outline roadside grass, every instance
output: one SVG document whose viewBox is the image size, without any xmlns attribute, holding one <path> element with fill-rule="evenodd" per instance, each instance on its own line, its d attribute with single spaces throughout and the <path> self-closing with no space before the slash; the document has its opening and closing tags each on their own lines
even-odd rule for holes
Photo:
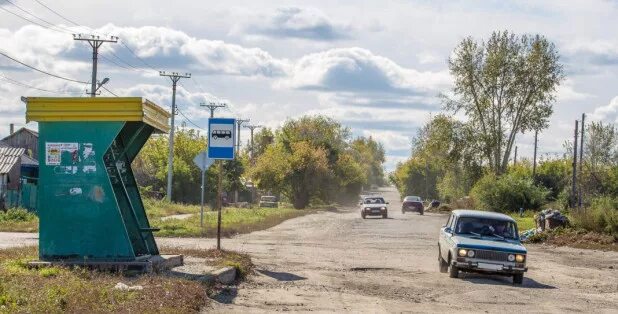
<svg viewBox="0 0 618 314">
<path fill-rule="evenodd" d="M 519 232 L 520 232 L 535 228 L 536 226 L 534 218 L 535 212 L 530 210 L 523 212 L 523 216 L 521 216 L 517 213 L 511 213 L 510 215 L 517 223 L 518 228 Z"/>
<path fill-rule="evenodd" d="M 5 212 L 0 210 L 0 231 L 7 232 L 37 232 L 39 223 L 38 218 L 34 213 L 29 212 L 25 209 L 21 208 L 10 208 Z"/>
<path fill-rule="evenodd" d="M 200 205 L 194 205 L 170 202 L 165 200 L 160 200 L 152 198 L 143 198 L 144 206 L 149 219 L 155 219 L 170 216 L 184 214 L 196 214 L 200 212 Z M 207 210 L 207 207 L 204 209 Z"/>
<path fill-rule="evenodd" d="M 318 210 L 312 209 L 298 210 L 291 208 L 256 208 L 252 209 L 242 208 L 226 208 L 222 210 L 222 225 L 221 230 L 222 236 L 227 237 L 236 235 L 270 228 L 286 220 L 317 212 Z M 151 226 L 162 229 L 155 234 L 162 237 L 215 237 L 217 232 L 217 211 L 206 211 L 204 217 L 204 232 L 203 236 L 200 227 L 200 215 L 195 215 L 185 219 L 169 219 L 163 220 L 160 218 L 150 220 Z"/>
<path fill-rule="evenodd" d="M 187 256 L 197 257 L 206 259 L 206 264 L 210 266 L 221 266 L 219 267 L 227 266 L 236 268 L 240 280 L 243 279 L 253 272 L 254 266 L 250 257 L 248 254 L 225 250 L 208 249 L 206 250 L 171 247 L 162 247 L 161 250 L 162 254 L 180 254 Z"/>
<path fill-rule="evenodd" d="M 144 197 L 144 205 L 151 225 L 162 230 L 154 235 L 165 237 L 216 237 L 217 212 L 205 207 L 204 219 L 205 232 L 203 236 L 200 227 L 200 206 L 187 204 L 176 203 Z M 294 209 L 288 206 L 276 208 L 225 208 L 222 212 L 222 235 L 226 237 L 270 228 L 286 220 L 314 213 L 321 210 L 331 210 L 336 207 L 330 205 L 317 208 L 301 210 Z M 0 232 L 38 232 L 39 221 L 37 215 L 19 208 L 17 209 L 10 209 L 6 212 L 0 211 Z M 194 214 L 186 219 L 164 219 L 162 218 L 182 214 Z"/>
<path fill-rule="evenodd" d="M 199 282 L 175 277 L 155 274 L 128 277 L 116 273 L 100 272 L 76 268 L 68 268 L 54 267 L 35 269 L 28 268 L 26 263 L 37 258 L 37 247 L 21 247 L 0 250 L 0 313 L 59 313 L 63 312 L 78 313 L 105 312 L 140 313 L 197 313 L 207 302 L 208 287 Z M 143 286 L 142 290 L 127 291 L 115 289 L 115 285 L 120 282 L 133 286 Z"/>
</svg>

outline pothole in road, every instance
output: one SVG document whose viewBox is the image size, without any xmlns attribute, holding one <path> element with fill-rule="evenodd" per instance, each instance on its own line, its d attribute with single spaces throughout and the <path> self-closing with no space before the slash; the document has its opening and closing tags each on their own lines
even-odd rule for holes
<svg viewBox="0 0 618 314">
<path fill-rule="evenodd" d="M 351 271 L 358 271 L 362 272 L 373 271 L 394 270 L 395 270 L 395 268 L 383 267 L 354 267 L 349 269 Z"/>
</svg>

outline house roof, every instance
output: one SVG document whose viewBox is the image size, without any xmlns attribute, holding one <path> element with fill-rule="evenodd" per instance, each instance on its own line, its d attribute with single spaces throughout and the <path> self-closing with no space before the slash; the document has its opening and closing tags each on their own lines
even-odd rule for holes
<svg viewBox="0 0 618 314">
<path fill-rule="evenodd" d="M 24 165 L 31 166 L 38 166 L 39 164 L 39 162 L 35 159 L 32 158 L 26 154 L 22 154 L 21 157 L 21 165 L 24 166 Z"/>
<path fill-rule="evenodd" d="M 0 147 L 0 174 L 5 174 L 9 172 L 21 157 L 24 153 L 25 149 L 24 148 L 4 147 Z"/>
<path fill-rule="evenodd" d="M 9 139 L 10 138 L 20 133 L 25 132 L 30 133 L 34 136 L 38 138 L 39 134 L 39 133 L 33 130 L 29 129 L 25 127 L 23 127 L 17 130 L 13 133 L 5 137 L 1 140 L 0 141 Z"/>
</svg>

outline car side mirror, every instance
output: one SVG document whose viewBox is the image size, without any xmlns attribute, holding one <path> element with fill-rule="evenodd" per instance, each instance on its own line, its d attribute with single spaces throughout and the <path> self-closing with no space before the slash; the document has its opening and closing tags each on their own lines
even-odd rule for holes
<svg viewBox="0 0 618 314">
<path fill-rule="evenodd" d="M 446 233 L 451 234 L 452 234 L 452 229 L 450 227 L 446 227 L 444 230 Z"/>
<path fill-rule="evenodd" d="M 386 204 L 390 204 L 390 202 L 386 202 Z"/>
</svg>

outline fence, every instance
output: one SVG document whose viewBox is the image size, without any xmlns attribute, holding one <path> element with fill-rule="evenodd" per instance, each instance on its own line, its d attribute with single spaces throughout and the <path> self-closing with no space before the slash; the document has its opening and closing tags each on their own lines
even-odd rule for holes
<svg viewBox="0 0 618 314">
<path fill-rule="evenodd" d="M 5 209 L 17 207 L 21 207 L 25 208 L 30 211 L 36 212 L 37 206 L 37 187 L 34 183 L 22 182 L 20 185 L 18 190 L 13 190 L 7 189 L 6 185 L 0 187 L 0 209 Z"/>
</svg>

